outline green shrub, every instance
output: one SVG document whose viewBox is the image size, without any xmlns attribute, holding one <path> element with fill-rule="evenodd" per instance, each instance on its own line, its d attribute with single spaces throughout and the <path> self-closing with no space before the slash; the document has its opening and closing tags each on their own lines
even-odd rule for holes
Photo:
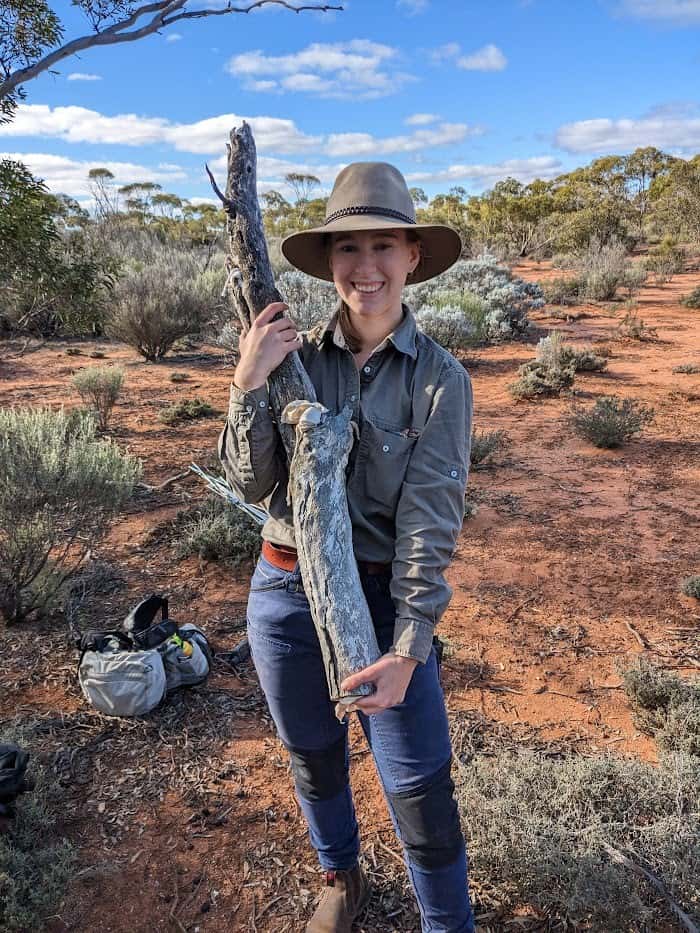
<svg viewBox="0 0 700 933">
<path fill-rule="evenodd" d="M 135 348 L 146 360 L 152 362 L 162 359 L 179 339 L 199 331 L 207 311 L 211 309 L 215 299 L 209 294 L 200 292 L 191 257 L 188 262 L 178 251 L 173 250 L 159 255 L 158 261 L 150 265 L 134 264 L 114 288 L 114 312 L 106 327 L 107 332 L 112 336 Z"/>
<path fill-rule="evenodd" d="M 433 305 L 424 305 L 416 313 L 416 320 L 421 330 L 442 346 L 450 350 L 467 349 L 487 339 L 488 334 L 487 313 L 488 309 L 485 301 L 472 293 L 446 290 L 435 294 Z"/>
<path fill-rule="evenodd" d="M 700 600 L 700 575 L 695 575 L 687 578 L 683 581 L 682 588 L 682 592 L 686 595 Z"/>
<path fill-rule="evenodd" d="M 508 435 L 503 431 L 486 431 L 481 433 L 473 432 L 471 437 L 470 454 L 470 463 L 473 468 L 477 468 L 497 452 L 507 447 L 509 443 Z"/>
<path fill-rule="evenodd" d="M 665 236 L 659 245 L 650 249 L 645 264 L 646 269 L 654 276 L 656 284 L 661 285 L 669 281 L 673 275 L 683 271 L 685 260 L 685 255 L 683 250 L 672 237 Z"/>
<path fill-rule="evenodd" d="M 673 919 L 667 905 L 652 886 L 610 856 L 609 845 L 660 878 L 676 902 L 697 917 L 700 906 L 700 770 L 694 757 L 680 754 L 662 758 L 659 767 L 631 759 L 572 756 L 558 760 L 543 754 L 507 751 L 471 758 L 460 768 L 457 795 L 470 861 L 470 880 L 488 893 L 501 910 L 527 904 L 569 929 L 614 933 L 671 928 Z M 458 761 L 463 761 L 458 741 L 454 750 Z"/>
<path fill-rule="evenodd" d="M 607 361 L 604 357 L 596 355 L 592 348 L 586 347 L 579 349 L 565 342 L 561 334 L 556 330 L 550 332 L 547 336 L 540 339 L 536 349 L 536 360 L 548 368 L 560 371 L 571 369 L 575 372 L 586 371 L 601 371 L 607 367 Z"/>
<path fill-rule="evenodd" d="M 570 363 L 565 363 L 563 357 L 564 344 L 560 332 L 554 331 L 539 340 L 536 350 L 536 358 L 518 367 L 519 378 L 508 386 L 509 390 L 514 397 L 520 399 L 541 396 L 558 396 L 562 390 L 572 387 L 574 376 L 574 366 Z"/>
<path fill-rule="evenodd" d="M 656 330 L 647 326 L 644 321 L 635 314 L 631 309 L 626 314 L 618 326 L 617 331 L 620 336 L 641 341 L 653 341 L 657 339 L 658 335 Z"/>
<path fill-rule="evenodd" d="M 122 368 L 114 366 L 94 366 L 80 370 L 74 374 L 72 382 L 85 404 L 91 407 L 97 418 L 98 428 L 103 431 L 107 429 L 110 415 L 122 388 L 124 373 Z"/>
<path fill-rule="evenodd" d="M 700 373 L 700 366 L 693 364 L 682 364 L 678 366 L 673 368 L 672 372 L 678 374 L 696 374 Z"/>
<path fill-rule="evenodd" d="M 478 513 L 479 509 L 478 505 L 475 501 L 465 498 L 464 507 L 464 520 L 468 520 L 475 517 Z"/>
<path fill-rule="evenodd" d="M 542 290 L 545 302 L 549 304 L 560 305 L 574 305 L 579 303 L 581 293 L 583 289 L 583 283 L 578 278 L 564 277 L 558 277 L 539 283 Z"/>
<path fill-rule="evenodd" d="M 698 286 L 692 291 L 681 298 L 681 304 L 689 308 L 695 309 L 700 308 L 700 286 Z"/>
<path fill-rule="evenodd" d="M 140 472 L 140 463 L 132 457 L 123 455 L 112 441 L 95 439 L 94 418 L 84 413 L 30 409 L 0 409 L 0 526 L 0 612 L 9 623 L 20 621 L 32 613 L 43 611 L 100 536 L 110 519 L 129 497 Z"/>
<path fill-rule="evenodd" d="M 219 560 L 234 564 L 256 558 L 261 546 L 260 526 L 239 509 L 228 504 L 219 497 L 212 497 L 180 523 L 178 551 L 178 556 L 182 557 L 194 554 L 206 560 Z"/>
<path fill-rule="evenodd" d="M 604 448 L 618 447 L 641 431 L 644 425 L 653 421 L 653 409 L 645 406 L 632 399 L 621 400 L 613 396 L 603 396 L 596 401 L 592 408 L 574 406 L 567 420 L 575 433 L 599 447 Z"/>
<path fill-rule="evenodd" d="M 45 920 L 56 911 L 73 874 L 76 861 L 76 851 L 68 839 L 56 837 L 54 828 L 63 792 L 57 782 L 51 779 L 47 770 L 31 754 L 28 771 L 36 781 L 35 789 L 18 798 L 15 818 L 8 832 L 0 835 L 0 929 L 6 933 L 28 933 L 45 929 Z M 5 729 L 0 736 L 0 742 L 14 742 L 26 750 L 30 750 L 24 737 L 15 730 Z"/>
<path fill-rule="evenodd" d="M 182 383 L 190 380 L 190 375 L 185 372 L 172 372 L 169 377 L 171 382 L 176 383 Z"/>
<path fill-rule="evenodd" d="M 638 263 L 634 264 L 630 263 L 624 271 L 620 284 L 627 292 L 629 299 L 638 293 L 641 288 L 645 284 L 647 277 L 647 271 L 643 265 Z"/>
<path fill-rule="evenodd" d="M 590 300 L 601 301 L 614 299 L 618 287 L 623 281 L 629 267 L 625 245 L 618 239 L 614 237 L 604 243 L 596 237 L 592 237 L 587 247 L 576 254 L 575 267 L 582 281 L 581 294 Z"/>
<path fill-rule="evenodd" d="M 167 424 L 173 424 L 184 421 L 189 421 L 216 416 L 218 413 L 210 404 L 196 397 L 194 399 L 182 400 L 166 408 L 159 413 L 159 420 Z"/>
<path fill-rule="evenodd" d="M 632 705 L 636 725 L 643 731 L 653 736 L 661 750 L 679 752 L 700 757 L 700 680 L 685 680 L 674 674 L 663 670 L 641 658 L 633 667 L 623 673 L 624 689 Z"/>
</svg>

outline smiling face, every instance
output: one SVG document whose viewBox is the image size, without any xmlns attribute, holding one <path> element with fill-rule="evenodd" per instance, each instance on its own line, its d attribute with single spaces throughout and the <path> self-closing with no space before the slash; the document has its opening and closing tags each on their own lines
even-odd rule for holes
<svg viewBox="0 0 700 933">
<path fill-rule="evenodd" d="M 420 248 L 418 243 L 409 241 L 403 228 L 387 230 L 370 230 L 333 234 L 330 247 L 329 262 L 336 290 L 360 325 L 374 321 L 384 321 L 389 325 L 395 325 L 401 318 L 401 294 L 408 274 L 414 270 L 420 259 Z"/>
</svg>

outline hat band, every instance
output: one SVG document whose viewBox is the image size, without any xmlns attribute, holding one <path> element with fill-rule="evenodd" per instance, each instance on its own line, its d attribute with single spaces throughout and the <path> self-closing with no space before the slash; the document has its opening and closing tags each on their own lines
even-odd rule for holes
<svg viewBox="0 0 700 933">
<path fill-rule="evenodd" d="M 337 210 L 330 214 L 324 221 L 324 226 L 341 217 L 366 214 L 376 214 L 397 219 L 409 224 L 416 225 L 416 220 L 399 211 L 388 208 L 375 206 L 352 206 Z"/>
</svg>

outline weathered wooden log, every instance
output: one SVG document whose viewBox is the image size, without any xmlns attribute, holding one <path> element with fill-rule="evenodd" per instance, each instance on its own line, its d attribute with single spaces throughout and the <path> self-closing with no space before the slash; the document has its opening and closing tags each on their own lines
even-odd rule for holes
<svg viewBox="0 0 700 933">
<path fill-rule="evenodd" d="M 269 378 L 270 406 L 277 422 L 287 454 L 289 469 L 288 495 L 291 501 L 300 569 L 323 656 L 330 696 L 342 716 L 342 705 L 373 691 L 372 685 L 363 685 L 350 695 L 341 694 L 341 680 L 374 662 L 380 655 L 372 620 L 360 581 L 352 543 L 352 529 L 347 506 L 345 469 L 354 438 L 349 408 L 335 416 L 317 402 L 314 387 L 296 351 L 289 354 Z M 235 309 L 244 329 L 271 302 L 283 300 L 276 287 L 268 255 L 256 187 L 256 151 L 251 128 L 245 123 L 231 131 L 228 148 L 228 177 L 225 197 L 209 172 L 213 188 L 225 206 L 230 247 L 229 259 Z"/>
</svg>

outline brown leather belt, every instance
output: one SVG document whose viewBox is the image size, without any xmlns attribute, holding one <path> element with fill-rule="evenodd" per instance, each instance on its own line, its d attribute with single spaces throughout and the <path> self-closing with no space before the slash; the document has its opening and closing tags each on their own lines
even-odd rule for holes
<svg viewBox="0 0 700 933">
<path fill-rule="evenodd" d="M 262 555 L 272 564 L 280 569 L 287 571 L 293 571 L 297 564 L 297 552 L 295 548 L 277 545 L 263 539 L 262 550 Z M 390 573 L 392 567 L 391 563 L 382 563 L 357 560 L 358 569 L 368 575 L 380 575 Z"/>
</svg>

